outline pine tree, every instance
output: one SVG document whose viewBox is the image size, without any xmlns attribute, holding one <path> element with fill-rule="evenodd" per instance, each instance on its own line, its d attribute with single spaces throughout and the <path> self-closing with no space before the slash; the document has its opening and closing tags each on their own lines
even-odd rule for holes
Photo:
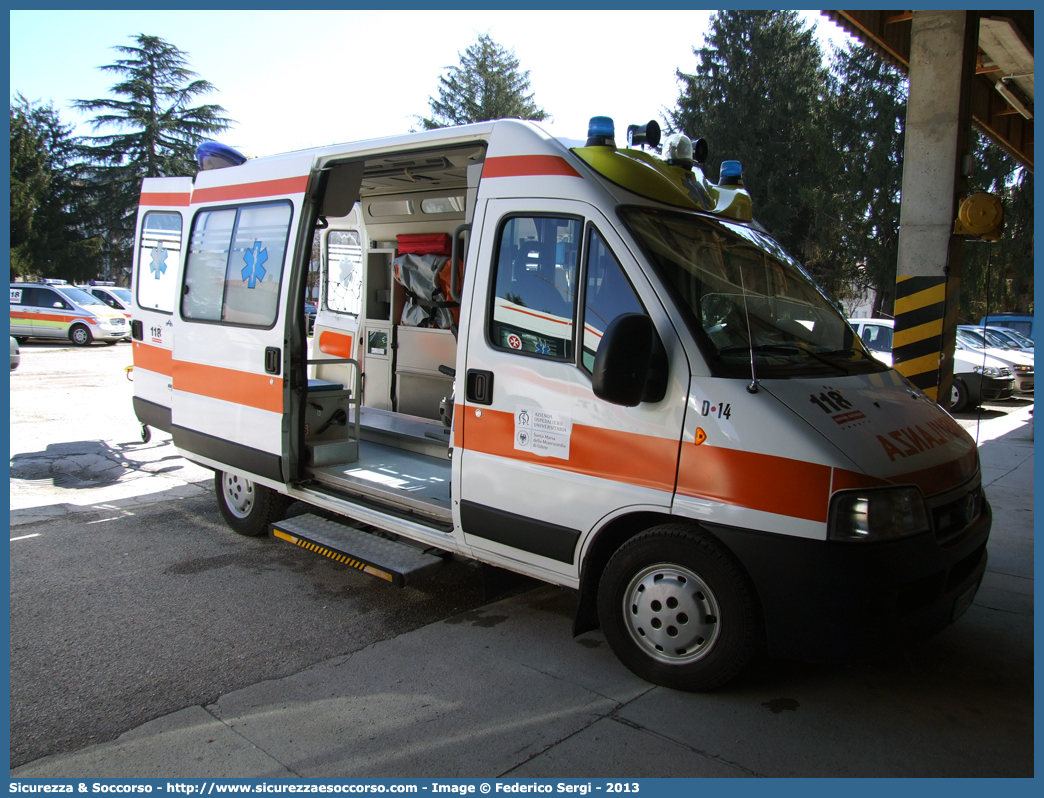
<svg viewBox="0 0 1044 798">
<path fill-rule="evenodd" d="M 460 56 L 460 65 L 448 68 L 447 73 L 439 78 L 438 99 L 429 98 L 431 118 L 417 117 L 425 130 L 503 118 L 516 118 L 540 121 L 548 118 L 548 114 L 536 105 L 530 90 L 529 71 L 519 71 L 519 62 L 512 51 L 507 50 L 492 40 L 488 34 L 481 34 L 475 43 Z"/>
<path fill-rule="evenodd" d="M 141 181 L 145 177 L 193 175 L 196 170 L 194 152 L 199 143 L 228 127 L 230 122 L 221 106 L 213 104 L 192 105 L 198 98 L 216 89 L 189 69 L 186 54 L 160 37 L 139 34 L 132 45 L 112 48 L 126 57 L 99 68 L 121 78 L 110 90 L 115 97 L 76 101 L 75 106 L 83 111 L 96 112 L 91 124 L 96 131 L 112 127 L 117 131 L 91 136 L 82 153 L 93 167 L 88 177 L 93 184 L 98 214 L 95 222 L 105 228 L 106 255 L 112 268 L 126 268 L 129 264 L 130 241 Z"/>
<path fill-rule="evenodd" d="M 705 172 L 714 180 L 723 159 L 736 159 L 742 162 L 745 184 L 752 197 L 755 217 L 803 264 L 828 294 L 839 300 L 848 290 L 855 268 L 852 262 L 838 262 L 841 229 L 837 213 L 835 179 L 840 164 L 832 142 L 831 121 L 834 113 L 829 74 L 811 28 L 804 28 L 796 11 L 734 11 L 715 13 L 703 47 L 693 50 L 698 60 L 694 73 L 676 71 L 681 89 L 676 110 L 669 113 L 670 128 L 707 140 L 710 153 Z"/>
<path fill-rule="evenodd" d="M 834 70 L 837 80 L 834 90 L 838 98 L 835 122 L 835 145 L 843 161 L 843 171 L 838 174 L 839 210 L 843 225 L 843 245 L 849 262 L 855 261 L 859 266 L 859 282 L 874 293 L 873 315 L 893 317 L 898 245 L 907 91 L 907 78 L 865 45 L 851 45 L 835 51 Z"/>
</svg>

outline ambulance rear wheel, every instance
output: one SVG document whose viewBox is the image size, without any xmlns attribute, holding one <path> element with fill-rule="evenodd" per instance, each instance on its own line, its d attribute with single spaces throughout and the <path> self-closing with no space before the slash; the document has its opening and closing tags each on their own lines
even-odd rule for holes
<svg viewBox="0 0 1044 798">
<path fill-rule="evenodd" d="M 751 585 L 731 554 L 719 542 L 684 525 L 666 525 L 650 529 L 625 543 L 609 561 L 598 585 L 598 611 L 601 628 L 613 652 L 633 673 L 654 684 L 686 691 L 712 690 L 725 684 L 742 671 L 756 651 L 762 630 Z"/>
<path fill-rule="evenodd" d="M 263 536 L 267 531 L 269 524 L 280 520 L 284 517 L 289 501 L 279 493 L 237 474 L 218 471 L 215 475 L 215 488 L 220 512 L 228 525 L 238 534 L 251 537 Z"/>
<path fill-rule="evenodd" d="M 91 344 L 93 337 L 88 328 L 80 324 L 76 324 L 70 329 L 69 338 L 74 345 L 83 347 Z"/>
</svg>

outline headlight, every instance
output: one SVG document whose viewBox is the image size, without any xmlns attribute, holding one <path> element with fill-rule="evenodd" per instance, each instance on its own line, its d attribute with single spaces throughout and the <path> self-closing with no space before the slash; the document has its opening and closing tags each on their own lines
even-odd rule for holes
<svg viewBox="0 0 1044 798">
<path fill-rule="evenodd" d="M 843 541 L 876 541 L 900 538 L 928 531 L 930 527 L 924 503 L 920 493 L 916 488 L 898 488 L 842 492 L 833 497 L 828 528 L 828 539 Z"/>
<path fill-rule="evenodd" d="M 973 366 L 974 373 L 989 377 L 997 377 L 1001 376 L 999 368 L 988 366 L 985 367 L 981 366 Z"/>
<path fill-rule="evenodd" d="M 1034 367 L 1026 365 L 1016 364 L 1014 366 L 1014 370 L 1019 373 L 1032 373 Z"/>
</svg>

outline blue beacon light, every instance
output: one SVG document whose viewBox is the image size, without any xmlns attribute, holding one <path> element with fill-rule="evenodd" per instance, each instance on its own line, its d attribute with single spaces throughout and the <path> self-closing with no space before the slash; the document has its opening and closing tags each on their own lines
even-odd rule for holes
<svg viewBox="0 0 1044 798">
<path fill-rule="evenodd" d="M 589 122 L 588 135 L 586 146 L 608 146 L 615 147 L 615 126 L 613 121 L 610 117 L 602 116 L 596 116 L 591 118 Z"/>
<path fill-rule="evenodd" d="M 723 186 L 743 186 L 741 161 L 735 160 L 724 160 L 721 164 L 718 185 Z"/>
<path fill-rule="evenodd" d="M 241 165 L 246 162 L 247 158 L 236 150 L 220 143 L 211 141 L 207 141 L 200 144 L 197 148 L 195 154 L 200 169 L 204 171 Z"/>
</svg>

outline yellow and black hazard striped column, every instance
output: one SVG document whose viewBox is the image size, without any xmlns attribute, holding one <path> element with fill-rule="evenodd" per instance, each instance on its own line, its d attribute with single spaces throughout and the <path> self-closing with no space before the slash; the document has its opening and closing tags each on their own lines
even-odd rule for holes
<svg viewBox="0 0 1044 798">
<path fill-rule="evenodd" d="M 952 379 L 952 360 L 955 340 L 958 280 L 952 280 L 948 287 L 946 276 L 899 276 L 896 283 L 895 320 L 893 343 L 893 363 L 895 368 L 913 384 L 937 402 L 942 397 L 947 400 Z"/>
</svg>

